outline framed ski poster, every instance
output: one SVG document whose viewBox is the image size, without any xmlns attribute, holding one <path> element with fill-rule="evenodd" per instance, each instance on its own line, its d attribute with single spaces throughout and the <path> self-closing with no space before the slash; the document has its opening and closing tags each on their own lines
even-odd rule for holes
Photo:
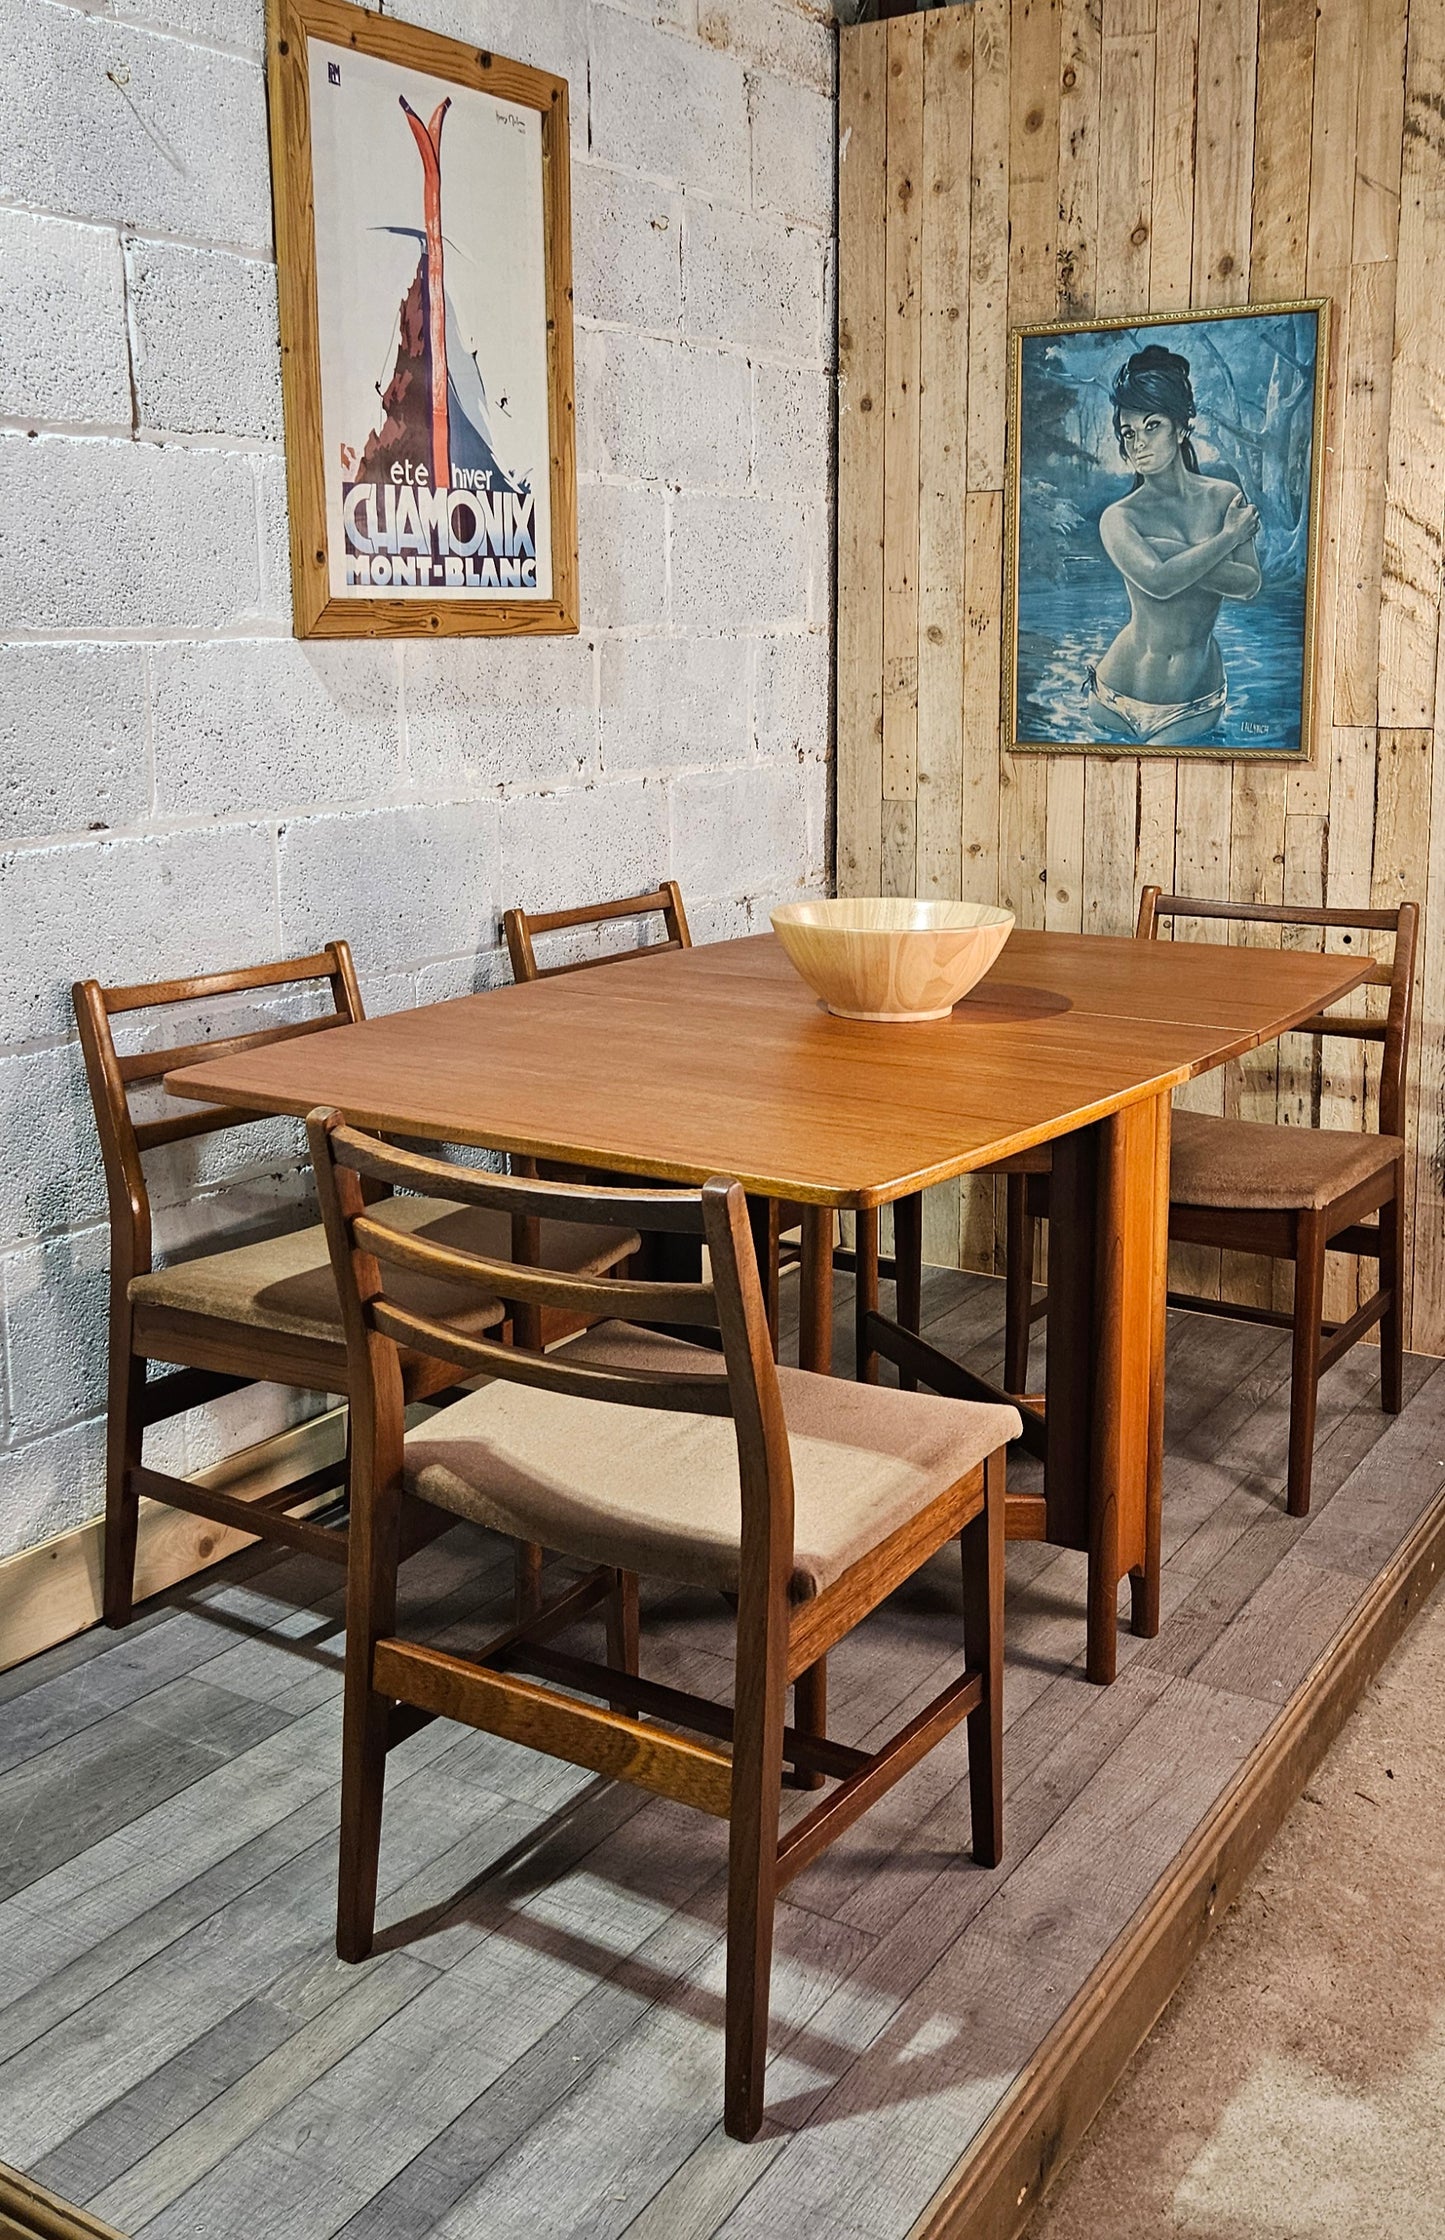
<svg viewBox="0 0 1445 2240">
<path fill-rule="evenodd" d="M 304 637 L 573 633 L 578 625 L 567 84 L 553 76 L 338 0 L 271 0 L 268 64 L 295 634 Z"/>
</svg>

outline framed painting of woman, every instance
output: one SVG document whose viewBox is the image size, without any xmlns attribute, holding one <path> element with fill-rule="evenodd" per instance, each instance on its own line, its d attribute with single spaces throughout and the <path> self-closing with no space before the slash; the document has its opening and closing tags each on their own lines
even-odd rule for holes
<svg viewBox="0 0 1445 2240">
<path fill-rule="evenodd" d="M 1013 332 L 1007 538 L 1005 743 L 1017 751 L 1213 755 L 1308 762 L 1311 753 L 1315 606 L 1328 363 L 1328 303 L 1318 300 L 1214 312 L 1025 327 Z"/>
</svg>

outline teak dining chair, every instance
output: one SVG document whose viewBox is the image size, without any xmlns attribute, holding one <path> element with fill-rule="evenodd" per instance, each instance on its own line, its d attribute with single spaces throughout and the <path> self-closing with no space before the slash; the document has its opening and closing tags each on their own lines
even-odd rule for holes
<svg viewBox="0 0 1445 2240">
<path fill-rule="evenodd" d="M 183 1065 L 359 1022 L 365 1013 L 349 947 L 338 939 L 315 955 L 163 982 L 106 988 L 93 980 L 76 983 L 72 994 L 106 1174 L 110 1219 L 110 1289 L 104 1617 L 112 1627 L 128 1624 L 133 1610 L 139 1502 L 142 1495 L 251 1535 L 347 1562 L 347 1533 L 291 1513 L 345 1483 L 343 1464 L 313 1471 L 256 1501 L 245 1501 L 145 1465 L 143 1436 L 149 1427 L 252 1382 L 270 1382 L 320 1393 L 347 1394 L 349 1373 L 341 1317 L 324 1231 L 317 1222 L 156 1267 L 145 1154 L 159 1147 L 261 1122 L 254 1111 L 188 1104 L 145 1120 L 134 1116 L 130 1096 Z M 112 1020 L 246 994 L 270 998 L 325 981 L 331 1006 L 312 1017 L 174 1047 L 118 1051 Z M 427 1221 L 436 1236 L 479 1250 L 505 1251 L 513 1241 L 500 1215 L 400 1198 L 376 1206 L 375 1218 L 403 1229 Z M 574 1251 L 578 1270 L 593 1273 L 615 1265 L 637 1243 L 607 1229 L 573 1227 L 538 1241 L 538 1250 Z M 403 1374 L 409 1400 L 430 1396 L 453 1381 L 451 1367 L 408 1354 Z M 499 1301 L 473 1299 L 468 1325 L 477 1331 L 503 1323 L 506 1311 Z M 455 1302 L 443 1287 L 423 1284 L 412 1304 L 444 1311 Z M 172 1374 L 148 1377 L 151 1362 L 172 1365 Z"/>
<path fill-rule="evenodd" d="M 967 1719 L 973 1855 L 986 1866 L 1000 1858 L 1004 1447 L 1018 1427 L 1017 1411 L 872 1388 L 775 1366 L 742 1186 L 715 1178 L 698 1191 L 602 1188 L 469 1172 L 401 1152 L 318 1111 L 307 1124 L 350 1346 L 354 1422 L 353 1561 L 349 1575 L 338 1951 L 355 1962 L 372 1948 L 385 1762 L 389 1744 L 444 1715 L 729 1820 L 725 2125 L 749 2139 L 761 2123 L 774 1908 L 779 1890 L 956 1725 Z M 786 1724 L 787 1688 L 949 1539 L 962 1542 L 964 1671 L 885 1745 L 870 1754 Z M 400 1509 L 416 1499 L 519 1538 L 535 1539 L 590 1568 L 537 1612 L 467 1659 L 396 1634 Z M 710 1251 L 709 1282 L 596 1281 L 495 1262 L 385 1227 L 365 1202 L 372 1183 L 458 1195 L 475 1208 L 701 1237 Z M 639 1571 L 737 1595 L 736 1710 L 640 1678 L 626 1582 Z M 413 1313 L 394 1292 L 403 1273 L 470 1285 L 477 1295 L 611 1318 L 548 1355 L 497 1344 L 452 1318 Z M 420 1348 L 490 1382 L 405 1434 L 403 1350 Z M 599 1602 L 609 1605 L 609 1639 L 625 1643 L 627 1671 L 587 1663 L 548 1645 L 549 1637 Z M 838 1783 L 779 1839 L 780 1784 L 784 1762 Z M 643 1320 L 719 1331 L 722 1354 L 634 1326 Z"/>
<path fill-rule="evenodd" d="M 1298 1030 L 1317 1038 L 1342 1037 L 1380 1045 L 1377 1132 L 1282 1126 L 1178 1110 L 1173 1115 L 1169 1228 L 1170 1240 L 1290 1261 L 1294 1268 L 1294 1299 L 1289 1312 L 1171 1291 L 1172 1306 L 1286 1328 L 1292 1332 L 1291 1399 L 1287 1487 L 1288 1514 L 1303 1517 L 1309 1510 L 1319 1377 L 1368 1331 L 1380 1325 L 1381 1406 L 1391 1414 L 1402 1406 L 1404 1261 L 1404 1109 L 1419 912 L 1413 901 L 1382 910 L 1204 901 L 1148 886 L 1141 896 L 1136 936 L 1155 940 L 1162 922 L 1177 917 L 1391 935 L 1392 958 L 1373 961 L 1367 982 L 1390 990 L 1385 1019 L 1325 1012 L 1306 1019 Z M 1020 1394 L 1026 1381 L 1029 1325 L 1044 1309 L 1033 1301 L 1035 1223 L 1049 1211 L 1047 1151 L 1009 1162 L 1005 1386 Z M 1378 1262 L 1380 1279 L 1372 1296 L 1341 1324 L 1322 1320 L 1326 1252 L 1349 1253 Z"/>
</svg>

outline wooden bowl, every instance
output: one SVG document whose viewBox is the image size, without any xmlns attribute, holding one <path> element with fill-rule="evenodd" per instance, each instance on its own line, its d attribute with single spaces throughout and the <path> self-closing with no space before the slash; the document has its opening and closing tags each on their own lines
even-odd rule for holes
<svg viewBox="0 0 1445 2240">
<path fill-rule="evenodd" d="M 940 1020 L 978 982 L 1000 953 L 1015 923 L 1010 911 L 980 904 L 899 898 L 813 900 L 783 905 L 771 913 L 773 928 L 795 968 L 835 1015 L 848 1019 L 898 1023 Z"/>
</svg>

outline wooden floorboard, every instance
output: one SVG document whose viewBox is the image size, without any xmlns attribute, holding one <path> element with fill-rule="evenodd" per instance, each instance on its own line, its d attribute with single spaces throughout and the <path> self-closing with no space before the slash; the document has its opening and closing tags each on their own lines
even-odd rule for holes
<svg viewBox="0 0 1445 2240">
<path fill-rule="evenodd" d="M 408 1740 L 389 1767 L 379 1951 L 357 1970 L 331 1954 L 343 1605 L 335 1571 L 306 1558 L 249 1555 L 174 1594 L 123 1635 L 87 1635 L 0 1679 L 0 2156 L 123 2231 L 151 2239 L 548 2240 L 902 2240 L 938 2200 L 1091 1978 L 1445 1485 L 1445 1368 L 1412 1360 L 1402 1417 L 1379 1414 L 1373 1352 L 1359 1347 L 1324 1382 L 1313 1515 L 1283 1514 L 1289 1357 L 1279 1333 L 1180 1315 L 1170 1330 L 1163 1630 L 1152 1644 L 1121 1635 L 1119 1681 L 1102 1691 L 1082 1679 L 1086 1569 L 1080 1555 L 1022 1543 L 1009 1550 L 1006 1866 L 989 1874 L 970 1864 L 964 1738 L 938 1748 L 793 1886 L 780 1913 L 768 2123 L 748 2148 L 723 2138 L 720 2117 L 725 1830 L 680 1808 L 440 1721 Z M 863 1746 L 900 1724 L 958 1669 L 961 1623 L 955 1560 L 933 1563 L 831 1660 L 831 1731 Z M 460 1526 L 407 1566 L 407 1603 L 434 1639 L 464 1650 L 508 1607 L 511 1559 L 500 1543 Z M 644 1591 L 644 1666 L 660 1679 L 727 1695 L 732 1621 L 719 1598 L 658 1586 Z M 999 1366 L 1002 1296 L 991 1279 L 928 1271 L 923 1308 L 932 1339 L 982 1371 Z M 839 1284 L 838 1365 L 852 1343 Z"/>
</svg>

